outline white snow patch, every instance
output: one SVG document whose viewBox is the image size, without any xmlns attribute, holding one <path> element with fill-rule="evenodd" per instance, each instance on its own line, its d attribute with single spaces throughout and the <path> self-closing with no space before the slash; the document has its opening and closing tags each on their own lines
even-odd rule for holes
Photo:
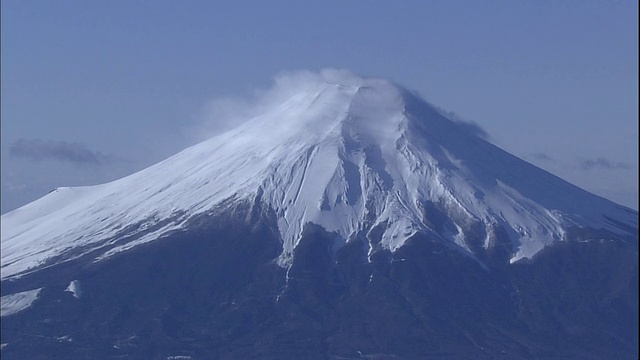
<svg viewBox="0 0 640 360">
<path fill-rule="evenodd" d="M 1 307 L 0 314 L 1 317 L 12 315 L 29 308 L 32 304 L 37 298 L 42 288 L 27 291 L 4 296 L 1 297 L 0 300 Z"/>
<path fill-rule="evenodd" d="M 64 291 L 71 292 L 73 296 L 77 299 L 78 299 L 82 296 L 82 292 L 80 287 L 80 283 L 78 280 L 75 280 L 71 281 L 67 288 Z"/>
</svg>

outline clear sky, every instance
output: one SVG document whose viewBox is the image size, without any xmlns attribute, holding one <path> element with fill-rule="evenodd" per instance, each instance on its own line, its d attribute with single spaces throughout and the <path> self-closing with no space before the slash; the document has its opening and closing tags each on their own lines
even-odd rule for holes
<svg viewBox="0 0 640 360">
<path fill-rule="evenodd" d="M 256 88 L 265 88 L 279 72 L 293 70 L 347 69 L 363 76 L 386 77 L 420 93 L 426 100 L 484 128 L 498 146 L 588 190 L 637 210 L 638 206 L 638 1 L 545 1 L 398 1 L 70 1 L 2 0 L 1 5 L 2 92 L 1 97 L 2 213 L 45 194 L 54 187 L 93 184 L 115 179 L 160 160 L 195 142 L 197 129 L 225 99 L 249 97 Z"/>
</svg>

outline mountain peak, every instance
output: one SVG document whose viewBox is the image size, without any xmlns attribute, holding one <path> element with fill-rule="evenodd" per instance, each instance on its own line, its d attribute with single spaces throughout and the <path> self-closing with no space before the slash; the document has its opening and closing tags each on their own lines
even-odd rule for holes
<svg viewBox="0 0 640 360">
<path fill-rule="evenodd" d="M 273 89 L 265 94 L 259 114 L 235 128 L 187 149 L 153 166 L 117 181 L 92 187 L 59 189 L 32 203 L 2 216 L 2 279 L 10 278 L 55 261 L 65 261 L 92 253 L 100 260 L 190 226 L 190 220 L 198 215 L 223 211 L 239 203 L 258 204 L 274 213 L 283 245 L 279 265 L 288 266 L 306 223 L 316 224 L 335 234 L 336 249 L 349 241 L 363 241 L 368 247 L 369 256 L 380 250 L 394 251 L 418 233 L 446 243 L 477 259 L 503 239 L 508 239 L 510 262 L 531 257 L 547 245 L 568 239 L 567 233 L 574 228 L 590 228 L 608 234 L 628 236 L 631 228 L 637 228 L 637 213 L 584 191 L 499 149 L 468 129 L 465 125 L 450 120 L 434 107 L 407 90 L 387 80 L 359 77 L 345 71 L 326 70 L 317 74 L 305 72 L 278 78 Z"/>
</svg>

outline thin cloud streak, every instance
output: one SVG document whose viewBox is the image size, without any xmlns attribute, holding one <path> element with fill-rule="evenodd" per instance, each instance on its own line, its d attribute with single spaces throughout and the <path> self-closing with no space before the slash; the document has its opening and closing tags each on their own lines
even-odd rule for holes
<svg viewBox="0 0 640 360">
<path fill-rule="evenodd" d="M 116 157 L 91 150 L 86 145 L 79 143 L 73 143 L 64 141 L 60 141 L 37 139 L 20 139 L 9 146 L 9 152 L 12 156 L 24 158 L 37 161 L 50 160 L 60 161 L 81 164 L 100 165 L 113 162 L 118 159 Z"/>
<path fill-rule="evenodd" d="M 588 171 L 594 169 L 603 169 L 607 170 L 624 169 L 629 169 L 630 167 L 629 165 L 623 162 L 616 162 L 600 157 L 602 158 L 590 159 L 583 159 L 579 160 L 580 167 L 584 170 Z"/>
<path fill-rule="evenodd" d="M 549 162 L 555 162 L 556 160 L 550 156 L 544 153 L 533 153 L 529 155 L 530 158 L 534 160 Z"/>
<path fill-rule="evenodd" d="M 455 112 L 447 110 L 438 106 L 429 103 L 432 107 L 442 115 L 448 119 L 456 123 L 461 130 L 489 141 L 492 139 L 488 132 L 477 123 L 470 120 L 464 119 L 459 115 Z M 417 91 L 413 91 L 414 95 L 428 102 Z"/>
</svg>

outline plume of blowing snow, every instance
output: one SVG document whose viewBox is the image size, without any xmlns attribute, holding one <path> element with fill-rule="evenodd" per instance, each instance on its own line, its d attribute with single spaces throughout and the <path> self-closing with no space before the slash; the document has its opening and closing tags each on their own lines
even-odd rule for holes
<svg viewBox="0 0 640 360">
<path fill-rule="evenodd" d="M 264 113 L 275 106 L 285 102 L 296 94 L 307 89 L 325 84 L 338 84 L 358 86 L 362 85 L 365 80 L 347 70 L 325 69 L 315 73 L 307 70 L 285 71 L 276 76 L 269 88 L 257 88 L 245 97 L 229 97 L 215 98 L 204 105 L 198 117 L 200 121 L 197 125 L 187 131 L 196 143 L 228 131 Z"/>
<path fill-rule="evenodd" d="M 313 87 L 318 87 L 328 84 L 339 84 L 345 86 L 363 86 L 368 81 L 376 80 L 376 78 L 365 78 L 343 69 L 324 69 L 318 72 L 306 70 L 284 71 L 274 77 L 271 85 L 266 88 L 256 88 L 246 97 L 229 97 L 215 98 L 204 105 L 198 117 L 200 120 L 198 124 L 187 131 L 196 143 L 233 129 L 246 122 L 265 113 L 275 106 L 282 104 L 301 92 Z M 481 137 L 487 140 L 491 139 L 490 135 L 477 123 L 463 119 L 455 113 L 430 104 L 445 117 L 458 124 L 461 130 Z M 423 98 L 415 91 L 410 92 L 418 98 Z"/>
</svg>

